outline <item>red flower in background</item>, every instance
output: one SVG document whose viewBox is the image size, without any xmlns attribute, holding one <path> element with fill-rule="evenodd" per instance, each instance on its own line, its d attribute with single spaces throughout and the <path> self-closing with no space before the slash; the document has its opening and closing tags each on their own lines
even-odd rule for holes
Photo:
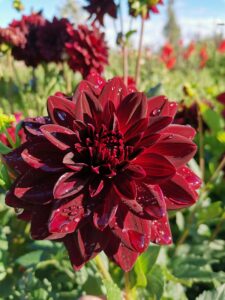
<svg viewBox="0 0 225 300">
<path fill-rule="evenodd" d="M 123 269 L 127 271 L 131 269 L 139 254 L 146 250 L 150 242 L 161 244 L 170 244 L 172 239 L 166 211 L 187 207 L 195 203 L 198 196 L 196 192 L 202 181 L 185 165 L 196 153 L 196 145 L 192 142 L 195 132 L 191 127 L 171 124 L 177 109 L 176 103 L 170 102 L 162 95 L 148 100 L 144 94 L 139 92 L 130 93 L 118 77 L 106 82 L 92 73 L 89 77 L 91 81 L 82 81 L 78 86 L 71 100 L 60 93 L 48 98 L 48 117 L 24 120 L 27 141 L 22 146 L 5 156 L 5 161 L 17 174 L 17 178 L 6 198 L 6 203 L 10 206 L 24 209 L 19 218 L 31 221 L 31 234 L 34 239 L 55 239 L 64 243 L 67 249 L 74 268 L 78 270 L 88 261 L 102 251 Z"/>
<path fill-rule="evenodd" d="M 168 69 L 170 70 L 174 68 L 176 64 L 176 60 L 175 53 L 173 46 L 169 43 L 167 43 L 163 46 L 161 54 L 161 59 L 163 63 L 164 63 L 167 68 Z"/>
<path fill-rule="evenodd" d="M 199 53 L 200 61 L 200 62 L 199 66 L 201 69 L 205 67 L 207 62 L 209 59 L 208 53 L 207 51 L 207 47 L 205 46 L 201 48 Z"/>
<path fill-rule="evenodd" d="M 8 27 L 10 28 L 0 28 L 0 44 L 4 43 L 9 45 L 11 46 L 24 47 L 26 43 L 26 39 L 23 33 L 18 28 L 14 28 Z"/>
<path fill-rule="evenodd" d="M 37 45 L 39 49 L 41 55 L 44 61 L 49 62 L 59 62 L 63 60 L 63 52 L 65 47 L 65 43 L 69 41 L 69 35 L 67 31 L 67 26 L 69 22 L 66 18 L 59 19 L 55 17 L 54 17 L 52 22 L 48 21 L 45 22 L 44 26 L 41 26 L 38 32 L 37 39 Z"/>
<path fill-rule="evenodd" d="M 91 29 L 84 25 L 79 25 L 76 30 L 72 25 L 69 24 L 67 29 L 70 37 L 70 41 L 66 43 L 66 50 L 69 57 L 68 63 L 71 69 L 76 72 L 76 71 L 80 72 L 85 77 L 93 71 L 101 74 L 103 72 L 105 64 L 108 64 L 108 49 L 106 43 L 104 39 L 104 34 L 100 32 L 96 26 L 92 26 Z"/>
<path fill-rule="evenodd" d="M 96 21 L 97 19 L 102 26 L 104 22 L 103 21 L 105 15 L 107 14 L 111 16 L 112 18 L 116 19 L 117 17 L 117 6 L 113 0 L 86 0 L 88 3 L 88 5 L 84 7 L 89 13 L 91 18 L 94 14 L 95 15 L 95 19 Z"/>
<path fill-rule="evenodd" d="M 24 34 L 24 35 L 26 39 L 26 43 L 24 47 L 13 47 L 12 52 L 12 54 L 16 60 L 23 60 L 27 66 L 29 66 L 36 67 L 42 60 L 42 59 L 37 43 L 37 36 L 39 28 L 45 24 L 45 20 L 41 14 L 39 13 L 33 13 L 30 15 L 26 16 L 22 16 L 22 19 L 18 21 L 14 20 L 9 26 L 9 28 L 15 28 L 19 29 L 22 34 Z"/>
<path fill-rule="evenodd" d="M 225 53 L 225 40 L 221 41 L 220 46 L 219 44 L 218 51 L 221 53 Z"/>
<path fill-rule="evenodd" d="M 22 119 L 22 113 L 14 113 L 14 116 L 16 120 L 16 122 L 11 124 L 11 127 L 7 128 L 7 131 L 9 135 L 14 143 L 16 142 L 16 126 Z M 1 142 L 5 145 L 9 147 L 11 147 L 10 141 L 8 140 L 7 136 L 3 133 L 1 133 L 0 136 L 0 142 Z M 23 143 L 25 142 L 25 134 L 23 129 L 21 129 L 18 134 L 18 135 L 22 144 Z"/>
<path fill-rule="evenodd" d="M 196 48 L 196 47 L 194 42 L 191 42 L 187 49 L 184 51 L 183 56 L 185 60 L 187 60 L 191 57 L 194 52 Z"/>
</svg>

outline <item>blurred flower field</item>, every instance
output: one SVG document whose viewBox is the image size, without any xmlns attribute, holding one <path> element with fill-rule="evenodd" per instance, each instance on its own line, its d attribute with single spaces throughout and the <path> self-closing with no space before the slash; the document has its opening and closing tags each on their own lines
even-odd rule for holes
<svg viewBox="0 0 225 300">
<path fill-rule="evenodd" d="M 27 2 L 12 1 L 12 8 L 20 11 L 20 20 L 9 20 L 8 27 L 0 27 L 0 299 L 31 299 L 44 300 L 84 299 L 88 295 L 110 300 L 126 299 L 161 300 L 220 300 L 225 299 L 225 100 L 225 41 L 221 35 L 203 39 L 197 39 L 184 43 L 173 18 L 173 1 L 150 0 L 146 1 L 127 0 L 129 18 L 138 18 L 142 34 L 152 14 L 159 14 L 162 6 L 167 4 L 169 19 L 167 30 L 167 40 L 163 46 L 154 51 L 142 43 L 143 36 L 138 35 L 139 47 L 134 49 L 132 39 L 138 28 L 124 31 L 121 1 L 87 1 L 83 9 L 91 17 L 83 24 L 79 24 L 63 16 L 47 20 L 42 12 L 33 12 L 28 15 L 23 15 L 23 7 Z M 122 20 L 114 48 L 109 48 L 104 33 L 106 26 L 105 15 Z"/>
</svg>

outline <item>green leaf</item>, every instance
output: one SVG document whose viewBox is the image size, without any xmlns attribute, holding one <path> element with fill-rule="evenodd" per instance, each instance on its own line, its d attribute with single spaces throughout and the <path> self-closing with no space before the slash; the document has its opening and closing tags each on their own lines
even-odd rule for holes
<svg viewBox="0 0 225 300">
<path fill-rule="evenodd" d="M 164 288 L 164 279 L 163 272 L 160 266 L 155 264 L 148 275 L 148 291 L 150 294 L 152 298 L 150 299 L 159 300 L 160 300 L 163 294 Z"/>
<path fill-rule="evenodd" d="M 106 288 L 107 298 L 107 300 L 122 300 L 122 295 L 120 289 L 118 287 L 114 282 L 106 280 L 103 280 L 103 282 Z"/>
<path fill-rule="evenodd" d="M 221 207 L 222 203 L 218 201 L 211 204 L 211 205 L 207 207 L 203 207 L 197 214 L 199 224 L 200 223 L 208 223 L 212 221 L 214 219 L 220 216 L 223 212 L 223 208 Z"/>
<path fill-rule="evenodd" d="M 33 265 L 35 265 L 40 262 L 43 251 L 41 250 L 36 250 L 19 257 L 16 261 L 17 263 L 25 267 L 29 267 Z"/>
<path fill-rule="evenodd" d="M 147 280 L 146 276 L 149 271 L 151 271 L 151 270 L 155 263 L 157 259 L 160 249 L 160 247 L 158 246 L 150 246 L 147 251 L 140 256 L 138 258 L 136 263 L 135 264 L 134 270 L 136 274 L 137 279 L 136 280 L 136 285 L 140 287 L 146 287 L 147 285 Z"/>
<path fill-rule="evenodd" d="M 161 82 L 160 84 L 159 82 L 157 85 L 149 89 L 148 93 L 147 91 L 147 96 L 150 97 L 150 98 L 158 95 L 161 94 L 162 86 Z"/>
<path fill-rule="evenodd" d="M 127 32 L 125 36 L 127 40 L 134 34 L 138 31 L 136 30 L 131 30 Z"/>
<path fill-rule="evenodd" d="M 210 291 L 206 291 L 201 294 L 201 295 L 196 298 L 196 300 L 224 300 L 225 298 L 225 284 L 221 286 L 214 290 Z"/>
<path fill-rule="evenodd" d="M 0 143 L 0 154 L 4 154 L 3 155 L 7 154 L 12 151 L 12 149 L 8 147 L 1 142 Z"/>
<path fill-rule="evenodd" d="M 216 133 L 223 130 L 224 123 L 220 114 L 213 110 L 208 108 L 206 110 L 205 106 L 202 110 L 201 108 L 203 118 L 206 123 L 212 131 Z"/>
</svg>

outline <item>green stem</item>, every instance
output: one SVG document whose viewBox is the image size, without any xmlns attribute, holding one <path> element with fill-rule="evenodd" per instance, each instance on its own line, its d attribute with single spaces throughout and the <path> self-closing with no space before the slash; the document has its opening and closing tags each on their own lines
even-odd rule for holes
<svg viewBox="0 0 225 300">
<path fill-rule="evenodd" d="M 144 28 L 145 20 L 142 16 L 141 27 L 140 38 L 139 42 L 139 46 L 137 59 L 136 66 L 135 79 L 137 86 L 139 85 L 140 77 L 141 64 L 141 60 L 142 50 L 143 42 Z"/>
<path fill-rule="evenodd" d="M 132 300 L 133 298 L 131 291 L 130 285 L 129 272 L 125 272 L 124 274 L 125 284 L 125 299 L 128 300 Z"/>
<path fill-rule="evenodd" d="M 107 280 L 108 281 L 113 281 L 111 276 L 107 269 L 105 267 L 104 263 L 101 258 L 99 254 L 98 256 L 96 256 L 94 260 L 95 260 L 96 267 L 97 267 L 103 278 Z"/>
</svg>

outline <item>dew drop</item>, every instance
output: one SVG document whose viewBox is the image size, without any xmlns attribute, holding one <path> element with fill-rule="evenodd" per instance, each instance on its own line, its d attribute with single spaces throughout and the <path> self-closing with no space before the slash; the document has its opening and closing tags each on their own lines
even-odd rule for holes
<svg viewBox="0 0 225 300">
<path fill-rule="evenodd" d="M 161 113 L 161 109 L 159 108 L 157 108 L 153 110 L 151 114 L 153 116 L 157 116 Z"/>
</svg>

